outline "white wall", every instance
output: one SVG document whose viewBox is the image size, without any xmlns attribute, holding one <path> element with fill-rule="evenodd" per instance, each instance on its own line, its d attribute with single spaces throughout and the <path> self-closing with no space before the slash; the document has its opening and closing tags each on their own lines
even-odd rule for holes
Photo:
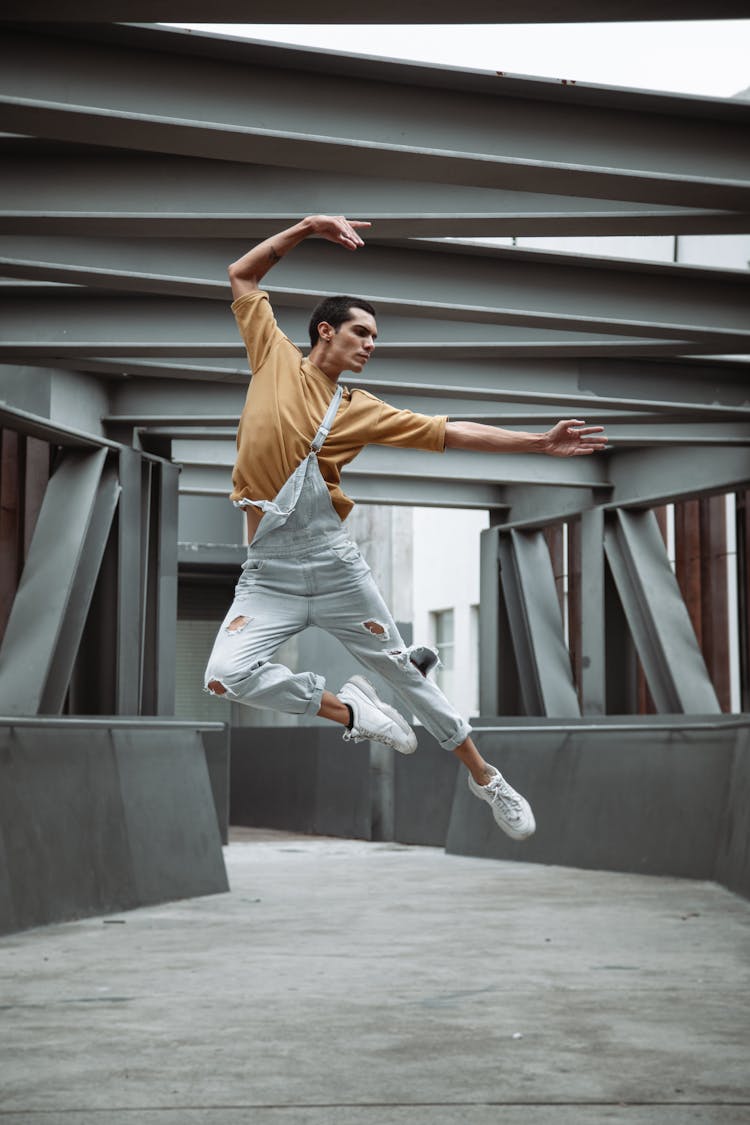
<svg viewBox="0 0 750 1125">
<path fill-rule="evenodd" d="M 476 712 L 478 698 L 476 638 L 472 636 L 471 607 L 479 603 L 479 538 L 481 530 L 490 525 L 487 511 L 415 508 L 413 512 L 413 568 L 414 642 L 434 643 L 430 613 L 447 609 L 454 609 L 455 649 L 452 701 L 465 716 Z"/>
</svg>

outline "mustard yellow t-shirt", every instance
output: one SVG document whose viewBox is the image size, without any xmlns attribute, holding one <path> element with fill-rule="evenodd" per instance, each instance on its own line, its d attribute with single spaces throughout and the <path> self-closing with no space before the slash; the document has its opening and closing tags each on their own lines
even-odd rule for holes
<svg viewBox="0 0 750 1125">
<path fill-rule="evenodd" d="M 233 474 L 232 499 L 272 500 L 299 463 L 306 457 L 337 385 L 309 361 L 278 327 L 266 293 L 257 289 L 233 301 L 232 308 L 245 344 L 252 375 L 237 433 L 237 459 Z M 364 390 L 345 390 L 330 433 L 317 459 L 335 509 L 343 521 L 354 505 L 340 487 L 341 470 L 369 443 L 443 452 L 447 417 L 423 415 L 392 407 Z"/>
</svg>

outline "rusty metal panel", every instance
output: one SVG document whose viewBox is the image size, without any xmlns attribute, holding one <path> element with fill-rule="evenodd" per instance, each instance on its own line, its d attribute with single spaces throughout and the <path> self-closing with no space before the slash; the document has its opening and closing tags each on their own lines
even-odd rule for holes
<svg viewBox="0 0 750 1125">
<path fill-rule="evenodd" d="M 677 578 L 707 667 L 723 710 L 730 710 L 731 704 L 728 636 L 729 625 L 728 610 L 726 513 L 724 497 L 720 495 L 684 501 L 675 506 L 675 545 Z"/>
</svg>

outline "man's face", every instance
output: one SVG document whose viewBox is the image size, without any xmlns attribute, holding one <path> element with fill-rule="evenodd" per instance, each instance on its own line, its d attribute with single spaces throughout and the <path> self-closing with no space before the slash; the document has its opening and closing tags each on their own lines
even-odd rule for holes
<svg viewBox="0 0 750 1125">
<path fill-rule="evenodd" d="M 340 371 L 348 370 L 358 374 L 363 369 L 374 349 L 377 336 L 377 327 L 374 317 L 362 309 L 354 307 L 349 310 L 351 318 L 343 323 L 336 332 L 328 325 L 320 324 L 319 329 L 320 336 L 324 334 L 329 337 L 326 358 L 329 363 Z"/>
</svg>

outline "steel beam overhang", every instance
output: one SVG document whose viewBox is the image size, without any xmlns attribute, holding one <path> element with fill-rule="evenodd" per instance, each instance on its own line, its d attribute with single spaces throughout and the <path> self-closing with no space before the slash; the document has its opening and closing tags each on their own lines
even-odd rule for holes
<svg viewBox="0 0 750 1125">
<path fill-rule="evenodd" d="M 326 244 L 311 242 L 298 247 L 296 255 L 280 265 L 267 287 L 276 306 L 310 307 L 325 294 L 338 291 L 365 297 L 387 312 L 441 319 L 629 335 L 671 337 L 705 343 L 716 339 L 716 351 L 750 349 L 750 276 L 747 272 L 534 251 L 509 247 L 491 248 L 423 241 L 371 246 L 356 255 L 332 255 Z M 111 290 L 230 301 L 225 267 L 238 252 L 233 240 L 126 240 L 66 237 L 0 236 L 0 274 L 25 280 L 63 282 Z M 450 300 L 446 300 L 445 274 L 450 275 Z"/>
<path fill-rule="evenodd" d="M 0 356 L 6 360 L 30 357 L 75 355 L 190 356 L 231 356 L 241 359 L 246 353 L 226 304 L 210 300 L 160 295 L 94 296 L 84 290 L 52 291 L 46 297 L 5 296 L 0 324 Z M 742 351 L 748 340 L 733 333 L 712 332 L 698 339 L 669 338 L 657 339 L 506 322 L 487 323 L 448 318 L 422 318 L 415 304 L 395 306 L 412 315 L 389 315 L 393 305 L 383 302 L 379 313 L 380 353 L 443 357 L 452 353 L 460 360 L 476 355 L 542 353 L 605 354 L 631 350 L 638 354 L 679 354 L 688 351 Z M 299 308 L 283 318 L 290 338 L 304 345 L 309 314 Z"/>
<path fill-rule="evenodd" d="M 679 415 L 682 419 L 741 420 L 750 412 L 750 363 L 688 359 L 575 359 L 503 359 L 500 363 L 484 359 L 465 359 L 460 363 L 447 358 L 405 359 L 378 353 L 360 376 L 347 373 L 346 386 L 366 389 L 383 398 L 411 394 L 430 401 L 429 413 L 449 413 L 457 400 L 479 404 L 491 411 L 506 403 L 508 409 L 555 407 L 558 411 L 635 412 L 659 422 Z M 105 375 L 118 380 L 119 387 L 113 407 L 127 401 L 130 413 L 143 413 L 156 402 L 162 410 L 179 392 L 182 404 L 191 398 L 193 392 L 177 391 L 170 383 L 207 384 L 195 393 L 211 395 L 199 408 L 207 414 L 216 413 L 218 386 L 248 385 L 249 372 L 245 363 L 217 357 L 203 362 L 175 358 L 159 360 L 138 359 L 131 356 L 97 357 L 79 356 L 45 360 L 41 364 Z M 133 391 L 125 400 L 124 377 Z"/>
<path fill-rule="evenodd" d="M 266 45 L 234 43 L 230 57 L 216 55 L 216 44 L 194 37 L 187 47 L 179 32 L 110 28 L 94 42 L 8 31 L 0 48 L 0 97 L 6 129 L 69 141 L 263 164 L 359 174 L 725 210 L 750 211 L 750 159 L 746 146 L 750 107 L 721 100 L 635 94 L 603 88 L 568 88 L 558 83 L 499 79 L 497 75 L 370 61 L 368 65 L 323 52 L 302 52 Z M 570 140 L 576 136 L 576 164 L 570 163 Z"/>
<path fill-rule="evenodd" d="M 0 158 L 5 166 L 0 184 L 0 234 L 69 235 L 112 237 L 229 238 L 250 241 L 265 238 L 296 222 L 314 197 L 323 212 L 367 215 L 373 223 L 367 241 L 396 238 L 709 233 L 750 232 L 750 213 L 639 203 L 433 183 L 240 164 L 187 157 L 91 150 L 67 154 L 37 138 L 0 138 Z"/>
<path fill-rule="evenodd" d="M 576 0 L 563 6 L 553 0 L 513 0 L 499 8 L 494 0 L 475 0 L 459 9 L 447 0 L 434 0 L 427 10 L 421 0 L 379 0 L 377 11 L 378 22 L 391 24 L 514 23 L 546 23 L 640 21 L 706 18 L 706 8 L 702 0 L 681 0 L 678 17 L 670 0 L 647 3 L 643 0 L 622 0 L 608 4 L 606 10 L 591 0 Z M 73 10 L 63 11 L 51 0 L 7 0 L 1 20 L 46 21 L 104 21 L 149 20 L 157 16 L 164 21 L 242 23 L 255 13 L 239 0 L 219 0 L 208 9 L 200 0 L 162 0 L 156 5 L 150 0 L 78 0 Z M 316 22 L 323 24 L 362 24 L 371 22 L 373 14 L 368 8 L 361 12 L 341 0 L 319 0 L 314 12 Z M 281 23 L 305 23 L 310 18 L 310 6 L 300 0 L 276 0 L 273 11 L 274 20 Z M 747 10 L 739 0 L 720 0 L 710 11 L 711 19 L 733 19 L 746 17 Z"/>
</svg>

